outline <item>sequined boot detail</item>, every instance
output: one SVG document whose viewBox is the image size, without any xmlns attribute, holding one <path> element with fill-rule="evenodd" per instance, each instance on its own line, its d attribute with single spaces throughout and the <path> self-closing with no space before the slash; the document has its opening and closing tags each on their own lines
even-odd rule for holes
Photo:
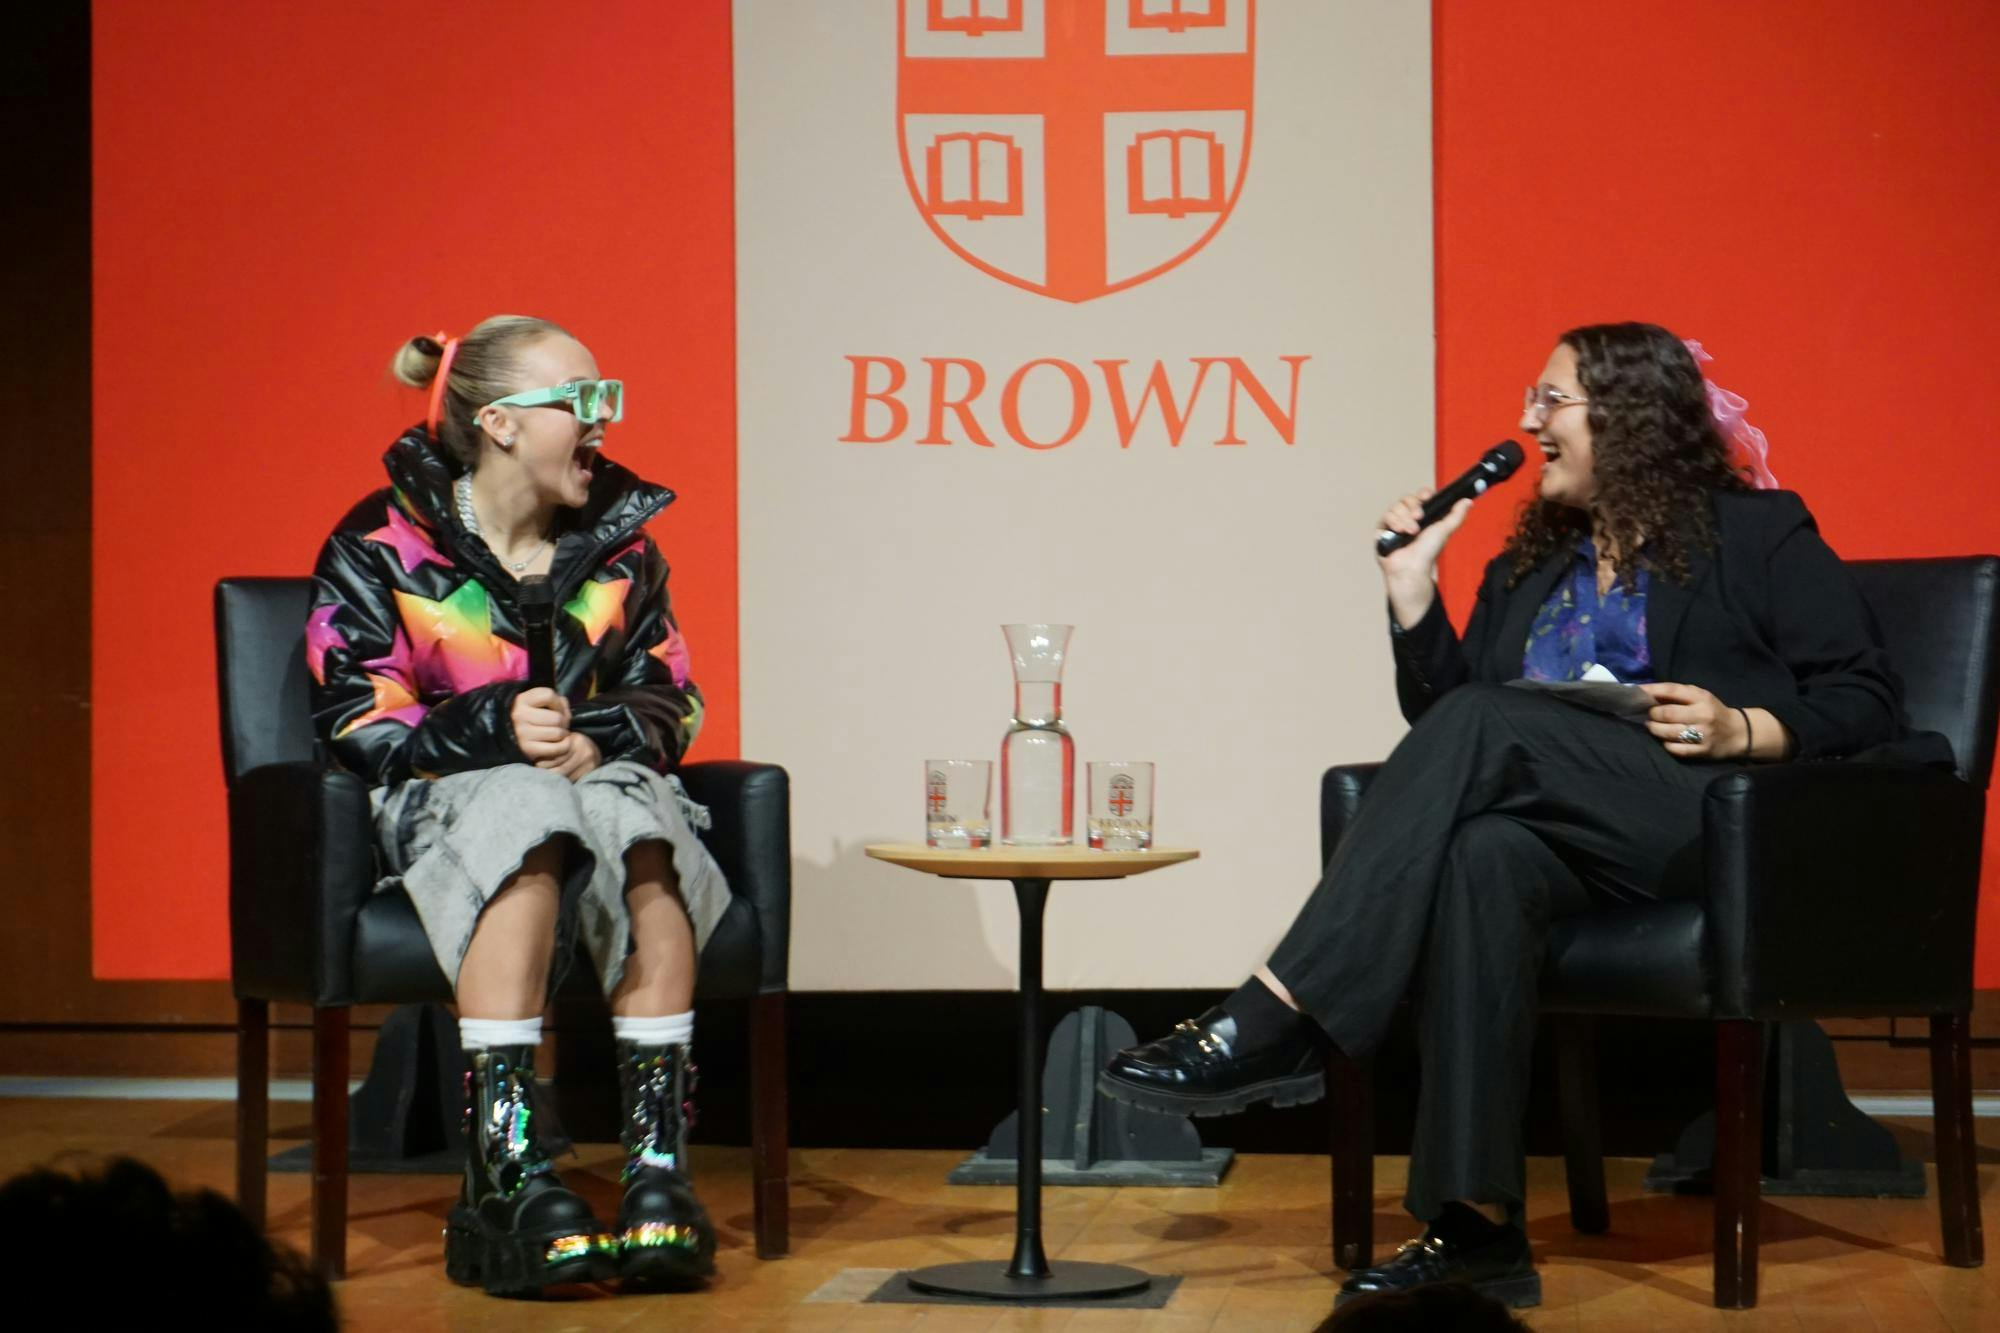
<svg viewBox="0 0 2000 1333">
<path fill-rule="evenodd" d="M 617 1043 L 617 1057 L 626 1121 L 622 1141 L 629 1157 L 621 1178 L 626 1188 L 620 1211 L 621 1274 L 630 1284 L 650 1289 L 683 1290 L 699 1286 L 714 1270 L 715 1233 L 690 1183 L 686 1152 L 687 1132 L 693 1122 L 693 1097 L 697 1075 L 686 1045 L 644 1045 L 622 1040 Z"/>
<path fill-rule="evenodd" d="M 461 1201 L 450 1214 L 445 1234 L 447 1276 L 457 1284 L 482 1286 L 490 1295 L 531 1296 L 548 1285 L 607 1280 L 617 1272 L 617 1239 L 607 1233 L 582 1198 L 564 1186 L 556 1174 L 544 1144 L 545 1125 L 537 1108 L 532 1047 L 504 1047 L 472 1052 L 465 1083 L 467 1162 Z"/>
</svg>

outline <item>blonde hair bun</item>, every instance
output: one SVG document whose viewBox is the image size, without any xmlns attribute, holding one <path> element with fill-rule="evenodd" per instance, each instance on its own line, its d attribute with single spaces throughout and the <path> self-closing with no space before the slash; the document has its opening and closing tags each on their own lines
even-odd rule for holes
<svg viewBox="0 0 2000 1333">
<path fill-rule="evenodd" d="M 416 335 L 399 348 L 391 363 L 391 373 L 398 382 L 412 388 L 423 389 L 431 386 L 443 355 L 443 346 L 430 335 Z"/>
</svg>

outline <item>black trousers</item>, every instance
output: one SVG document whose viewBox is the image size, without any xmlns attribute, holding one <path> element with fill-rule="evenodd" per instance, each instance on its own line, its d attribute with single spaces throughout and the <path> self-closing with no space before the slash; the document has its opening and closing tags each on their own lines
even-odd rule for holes
<svg viewBox="0 0 2000 1333">
<path fill-rule="evenodd" d="M 1518 1217 L 1526 1193 L 1522 1126 L 1535 1027 L 1536 999 L 1550 921 L 1560 917 L 1685 892 L 1699 842 L 1701 792 L 1732 765 L 1678 760 L 1640 725 L 1588 711 L 1531 690 L 1470 683 L 1449 692 L 1424 714 L 1382 767 L 1317 886 L 1269 962 L 1272 971 L 1343 1052 L 1361 1058 L 1377 1047 L 1402 997 L 1414 1000 L 1422 1072 L 1405 1207 L 1427 1221 L 1453 1198 L 1502 1205 Z"/>
</svg>

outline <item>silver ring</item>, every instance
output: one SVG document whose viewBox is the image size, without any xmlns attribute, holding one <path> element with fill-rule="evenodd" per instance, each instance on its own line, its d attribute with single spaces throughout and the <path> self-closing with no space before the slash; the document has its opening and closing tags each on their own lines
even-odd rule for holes
<svg viewBox="0 0 2000 1333">
<path fill-rule="evenodd" d="M 1681 730 L 1677 738 L 1680 743 L 1687 744 L 1699 744 L 1703 739 L 1703 733 L 1699 728 L 1688 726 Z"/>
</svg>

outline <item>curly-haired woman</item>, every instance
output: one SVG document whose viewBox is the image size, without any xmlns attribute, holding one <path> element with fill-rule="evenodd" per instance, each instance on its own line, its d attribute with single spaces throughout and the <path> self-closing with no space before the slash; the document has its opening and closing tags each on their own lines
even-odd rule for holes
<svg viewBox="0 0 2000 1333">
<path fill-rule="evenodd" d="M 1752 486 L 1718 430 L 1706 384 L 1689 346 L 1659 326 L 1629 323 L 1578 328 L 1564 334 L 1525 400 L 1520 426 L 1539 441 L 1545 464 L 1507 547 L 1488 565 L 1462 640 L 1445 617 L 1434 586 L 1435 563 L 1472 502 L 1420 531 L 1421 492 L 1392 504 L 1381 526 L 1416 538 L 1379 562 L 1386 586 L 1399 701 L 1413 728 L 1381 769 L 1315 891 L 1265 967 L 1209 1012 L 1114 1058 L 1099 1084 L 1109 1095 L 1149 1109 L 1207 1115 L 1321 1096 L 1321 1041 L 1362 1057 L 1378 1044 L 1400 999 L 1414 998 L 1423 1073 L 1405 1205 L 1428 1229 L 1387 1264 L 1353 1273 L 1342 1295 L 1463 1281 L 1518 1306 L 1537 1303 L 1541 1293 L 1524 1230 L 1523 1116 L 1540 968 L 1550 919 L 1675 893 L 1677 870 L 1699 838 L 1702 789 L 1733 765 L 1831 757 L 1895 745 L 1910 759 L 1931 758 L 1926 742 L 1907 737 L 1897 681 L 1868 608 L 1796 495 Z M 1508 682 L 1587 680 L 1634 684 L 1647 696 L 1632 719 L 1575 706 L 1556 691 L 1505 687 Z"/>
<path fill-rule="evenodd" d="M 497 1294 L 525 1294 L 553 1284 L 621 1276 L 640 1285 L 690 1286 L 710 1272 L 716 1237 L 685 1172 L 695 958 L 729 902 L 723 875 L 695 832 L 707 819 L 670 774 L 699 730 L 703 706 L 667 596 L 667 564 L 644 528 L 674 497 L 600 454 L 607 426 L 623 417 L 623 383 L 603 378 L 587 347 L 543 319 L 496 315 L 459 338 L 415 338 L 398 351 L 393 372 L 407 385 L 430 388 L 429 419 L 394 441 L 384 458 L 390 484 L 360 500 L 321 550 L 306 641 L 318 730 L 336 760 L 371 783 L 383 867 L 407 890 L 441 970 L 453 981 L 470 1069 L 467 1085 L 468 1156 L 462 1197 L 446 1225 L 446 1273 Z M 626 1117 L 624 1191 L 616 1227 L 606 1228 L 554 1172 L 536 1104 L 534 1061 L 544 1006 L 580 935 L 611 1006 Z M 546 576 L 555 596 L 554 687 L 529 684 L 522 601 L 527 578 Z"/>
</svg>

